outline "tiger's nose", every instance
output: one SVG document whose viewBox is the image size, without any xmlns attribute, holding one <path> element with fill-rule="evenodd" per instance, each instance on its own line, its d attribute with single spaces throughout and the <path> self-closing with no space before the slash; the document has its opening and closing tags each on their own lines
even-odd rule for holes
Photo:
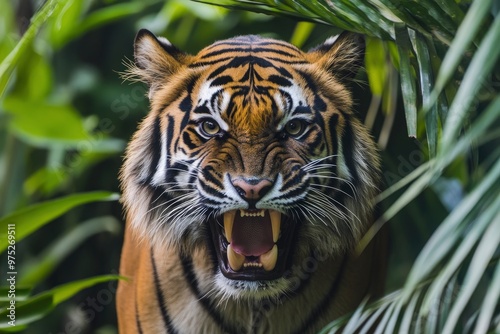
<svg viewBox="0 0 500 334">
<path fill-rule="evenodd" d="M 238 178 L 231 181 L 236 190 L 238 191 L 239 195 L 249 202 L 255 202 L 264 196 L 271 188 L 274 183 L 267 179 L 251 178 Z"/>
</svg>

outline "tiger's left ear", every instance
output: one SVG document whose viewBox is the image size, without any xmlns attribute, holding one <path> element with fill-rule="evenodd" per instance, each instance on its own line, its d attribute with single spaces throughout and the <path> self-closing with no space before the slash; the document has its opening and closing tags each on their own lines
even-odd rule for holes
<svg viewBox="0 0 500 334">
<path fill-rule="evenodd" d="M 346 82 L 352 79 L 363 65 L 365 48 L 364 36 L 356 33 L 348 32 L 344 32 L 339 35 L 331 37 L 322 44 L 308 52 L 309 60 L 329 72 L 335 77 L 342 82 Z"/>
<path fill-rule="evenodd" d="M 137 34 L 134 43 L 134 64 L 129 66 L 128 70 L 125 74 L 125 79 L 131 79 L 144 82 L 150 86 L 150 95 L 169 81 L 173 75 L 178 72 L 189 63 L 191 56 L 180 50 L 163 37 L 158 37 L 146 29 L 141 29 Z"/>
</svg>

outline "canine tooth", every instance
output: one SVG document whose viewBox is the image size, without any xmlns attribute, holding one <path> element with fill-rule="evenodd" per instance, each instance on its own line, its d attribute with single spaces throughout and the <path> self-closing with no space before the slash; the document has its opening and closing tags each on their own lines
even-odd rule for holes
<svg viewBox="0 0 500 334">
<path fill-rule="evenodd" d="M 236 212 L 236 211 L 233 210 L 225 213 L 224 214 L 224 228 L 226 239 L 230 244 L 232 240 L 232 232 L 234 220 Z"/>
<path fill-rule="evenodd" d="M 237 253 L 232 249 L 231 245 L 228 245 L 227 250 L 227 252 L 228 262 L 232 270 L 237 271 L 241 268 L 245 260 L 245 256 Z"/>
<path fill-rule="evenodd" d="M 260 257 L 260 261 L 263 266 L 264 270 L 269 271 L 273 270 L 275 268 L 277 260 L 278 254 L 278 249 L 276 245 L 274 245 L 272 249 L 266 253 L 261 255 Z"/>
<path fill-rule="evenodd" d="M 278 211 L 270 210 L 270 215 L 272 227 L 273 235 L 273 241 L 276 243 L 279 237 L 280 232 L 281 218 L 281 213 Z"/>
</svg>

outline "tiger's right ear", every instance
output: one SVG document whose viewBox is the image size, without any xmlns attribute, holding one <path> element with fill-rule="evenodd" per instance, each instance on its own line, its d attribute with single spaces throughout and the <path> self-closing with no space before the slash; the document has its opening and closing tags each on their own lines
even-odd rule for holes
<svg viewBox="0 0 500 334">
<path fill-rule="evenodd" d="M 157 37 L 151 32 L 145 29 L 141 29 L 137 34 L 134 43 L 134 60 L 135 66 L 129 69 L 127 77 L 147 83 L 151 89 L 150 93 L 153 92 L 168 81 L 169 77 L 180 70 L 183 66 L 189 62 L 190 56 L 177 48 L 165 38 L 161 37 Z"/>
</svg>

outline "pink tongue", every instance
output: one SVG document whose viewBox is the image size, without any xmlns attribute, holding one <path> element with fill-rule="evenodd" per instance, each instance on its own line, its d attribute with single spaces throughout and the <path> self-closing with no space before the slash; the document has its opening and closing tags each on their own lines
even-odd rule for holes
<svg viewBox="0 0 500 334">
<path fill-rule="evenodd" d="M 245 256 L 259 256 L 269 251 L 274 245 L 272 233 L 272 227 L 268 210 L 266 210 L 264 217 L 241 217 L 240 211 L 237 212 L 235 217 L 233 226 L 231 246 L 234 251 Z"/>
</svg>

